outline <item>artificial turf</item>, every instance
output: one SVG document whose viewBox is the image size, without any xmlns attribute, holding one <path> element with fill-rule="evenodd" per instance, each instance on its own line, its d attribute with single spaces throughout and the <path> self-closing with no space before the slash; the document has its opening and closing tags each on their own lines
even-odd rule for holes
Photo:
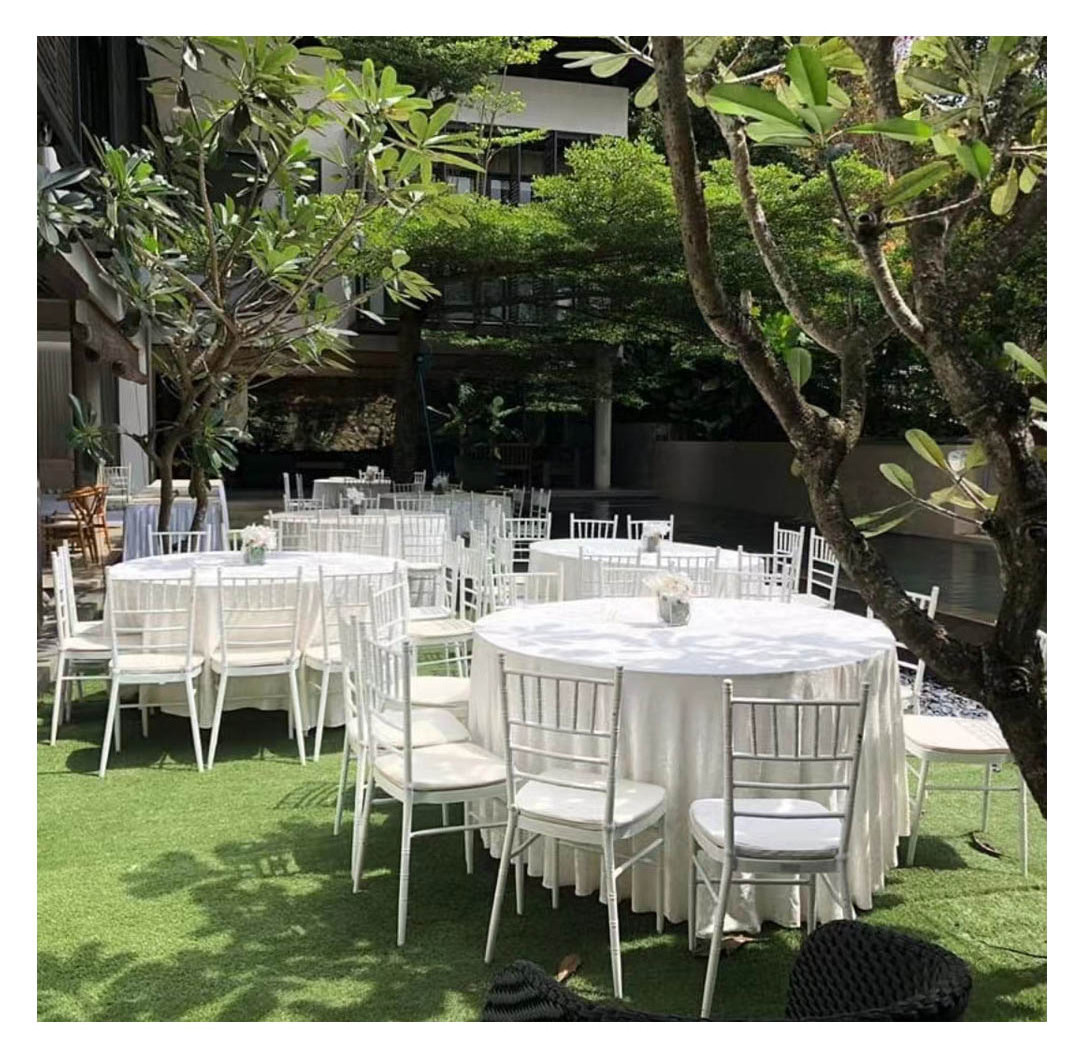
<svg viewBox="0 0 1080 1054">
<path fill-rule="evenodd" d="M 301 767 L 283 715 L 244 711 L 226 715 L 214 771 L 196 773 L 187 719 L 154 715 L 145 741 L 133 712 L 124 713 L 124 746 L 102 781 L 96 776 L 104 718 L 104 695 L 77 704 L 55 747 L 48 746 L 48 699 L 39 702 L 38 793 L 38 1018 L 52 1020 L 476 1020 L 487 985 L 498 967 L 521 956 L 552 970 L 571 951 L 582 959 L 570 986 L 588 998 L 611 998 L 606 913 L 595 896 L 578 897 L 565 887 L 556 914 L 538 878 L 527 880 L 525 917 L 515 917 L 509 893 L 494 965 L 483 964 L 483 948 L 495 877 L 495 862 L 478 847 L 476 872 L 465 875 L 460 834 L 414 843 L 407 945 L 395 947 L 399 807 L 374 809 L 363 882 L 354 896 L 349 875 L 349 811 L 341 836 L 331 834 L 342 732 L 328 731 L 321 762 Z M 915 868 L 894 868 L 865 918 L 941 944 L 969 962 L 974 982 L 967 1020 L 1036 1020 L 1046 1018 L 1046 827 L 1033 804 L 1030 809 L 1031 871 L 1026 880 L 1019 868 L 1015 795 L 993 795 L 989 832 L 1004 855 L 998 860 L 973 849 L 968 834 L 980 822 L 978 795 L 937 793 L 929 797 Z M 626 1001 L 643 1009 L 695 1016 L 706 964 L 687 952 L 685 922 L 655 935 L 652 914 L 633 914 L 624 906 L 621 913 Z M 797 932 L 770 927 L 721 964 L 713 1015 L 730 1019 L 782 1018 L 787 977 L 801 939 Z M 942 765 L 934 781 L 972 782 L 978 770 Z M 418 810 L 420 825 L 438 825 L 437 808 Z M 1009 767 L 998 779 L 1016 780 Z"/>
</svg>

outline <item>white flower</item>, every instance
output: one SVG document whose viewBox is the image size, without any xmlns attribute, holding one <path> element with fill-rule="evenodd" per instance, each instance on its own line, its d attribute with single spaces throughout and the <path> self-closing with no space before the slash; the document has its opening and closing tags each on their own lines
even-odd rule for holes
<svg viewBox="0 0 1080 1054">
<path fill-rule="evenodd" d="M 667 572 L 655 575 L 643 581 L 643 585 L 657 596 L 688 597 L 692 594 L 693 586 L 691 579 L 684 574 Z"/>
<path fill-rule="evenodd" d="M 444 488 L 448 486 L 449 482 L 448 474 L 440 473 L 434 477 L 432 483 L 433 488 Z"/>
<path fill-rule="evenodd" d="M 361 504 L 364 500 L 365 497 L 363 492 L 356 488 L 351 487 L 346 489 L 345 494 L 347 501 L 351 504 Z"/>
<path fill-rule="evenodd" d="M 643 536 L 647 539 L 653 538 L 660 539 L 667 537 L 669 531 L 670 525 L 667 521 L 646 521 L 643 527 Z"/>
<path fill-rule="evenodd" d="M 244 549 L 260 548 L 270 551 L 276 549 L 276 533 L 272 528 L 258 524 L 252 524 L 243 528 L 241 532 L 241 539 Z"/>
</svg>

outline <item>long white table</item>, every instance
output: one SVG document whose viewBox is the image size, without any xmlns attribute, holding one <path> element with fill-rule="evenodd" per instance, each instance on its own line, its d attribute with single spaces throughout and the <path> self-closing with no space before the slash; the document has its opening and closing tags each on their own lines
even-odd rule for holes
<svg viewBox="0 0 1080 1054">
<path fill-rule="evenodd" d="M 498 688 L 497 655 L 504 652 L 513 668 L 569 676 L 590 676 L 624 667 L 619 775 L 660 785 L 667 789 L 665 915 L 675 923 L 687 918 L 688 808 L 693 799 L 720 796 L 722 789 L 720 702 L 723 679 L 731 677 L 739 695 L 819 698 L 856 697 L 863 679 L 871 684 L 861 772 L 853 820 L 849 876 L 855 905 L 868 910 L 873 892 L 883 886 L 886 870 L 896 864 L 897 839 L 908 831 L 908 806 L 895 638 L 882 623 L 843 612 L 773 602 L 694 598 L 688 626 L 670 628 L 658 620 L 655 598 L 581 600 L 508 609 L 483 618 L 475 627 L 469 724 L 475 741 L 502 756 L 504 752 Z M 734 886 L 728 907 L 728 926 L 755 932 L 766 919 L 785 926 L 800 925 L 799 891 L 785 886 Z M 572 884 L 580 896 L 598 889 L 598 867 L 591 853 L 561 853 L 559 875 L 554 875 L 550 850 L 541 840 L 528 851 L 528 874 L 543 876 L 544 886 Z M 634 911 L 655 911 L 654 874 L 646 866 L 619 878 L 619 895 L 629 897 Z M 841 916 L 838 906 L 824 893 L 817 898 L 822 919 Z M 702 890 L 697 917 L 705 923 L 712 917 Z M 496 855 L 502 845 L 489 837 L 489 848 Z M 829 805 L 829 791 L 818 798 Z"/>
</svg>

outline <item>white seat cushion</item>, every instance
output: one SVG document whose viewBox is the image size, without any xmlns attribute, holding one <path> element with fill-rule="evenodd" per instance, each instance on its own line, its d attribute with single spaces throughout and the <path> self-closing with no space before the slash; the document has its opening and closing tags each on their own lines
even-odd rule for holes
<svg viewBox="0 0 1080 1054">
<path fill-rule="evenodd" d="M 843 821 L 834 817 L 810 815 L 810 818 L 782 819 L 736 816 L 734 821 L 735 851 L 740 856 L 774 859 L 793 858 L 817 859 L 835 856 L 840 848 Z M 698 841 L 724 847 L 724 799 L 696 799 L 690 806 L 690 826 Z M 739 799 L 736 808 L 784 816 L 826 813 L 830 810 L 818 802 L 795 798 Z"/>
<path fill-rule="evenodd" d="M 410 693 L 413 704 L 426 707 L 462 707 L 468 704 L 470 697 L 470 679 L 466 677 L 444 676 L 411 676 L 410 681 Z"/>
<path fill-rule="evenodd" d="M 473 630 L 473 623 L 465 620 L 454 618 L 433 618 L 435 619 L 410 620 L 407 625 L 407 633 L 410 639 L 422 644 L 429 641 L 453 638 L 471 638 Z"/>
<path fill-rule="evenodd" d="M 90 653 L 111 652 L 111 637 L 105 632 L 102 622 L 82 623 L 79 632 L 63 640 L 63 650 L 69 654 L 76 655 Z"/>
<path fill-rule="evenodd" d="M 410 606 L 409 613 L 410 621 L 425 621 L 433 619 L 440 619 L 454 617 L 450 608 L 443 606 L 431 605 L 429 606 Z"/>
<path fill-rule="evenodd" d="M 187 666 L 187 655 L 183 652 L 162 652 L 160 653 L 137 653 L 121 654 L 116 662 L 111 663 L 110 667 L 114 673 L 138 675 L 164 673 L 182 673 Z M 191 670 L 199 669 L 204 661 L 201 655 L 193 654 L 191 658 Z"/>
<path fill-rule="evenodd" d="M 288 665 L 291 653 L 290 646 L 278 646 L 229 648 L 228 661 L 230 669 Z M 223 667 L 225 659 L 222 649 L 218 647 L 212 652 L 211 661 L 213 669 L 217 672 Z"/>
<path fill-rule="evenodd" d="M 305 664 L 315 669 L 321 669 L 327 665 L 334 667 L 341 667 L 343 663 L 342 647 L 340 642 L 332 642 L 327 646 L 320 640 L 309 643 L 304 653 L 304 660 Z"/>
<path fill-rule="evenodd" d="M 470 733 L 461 722 L 447 711 L 434 708 L 413 707 L 411 726 L 413 748 L 429 747 L 451 743 L 468 742 Z M 402 710 L 387 710 L 373 716 L 374 733 L 382 743 L 397 747 L 404 747 L 403 723 L 405 718 Z M 358 722 L 350 727 L 350 733 L 360 742 Z"/>
<path fill-rule="evenodd" d="M 412 753 L 413 787 L 418 790 L 434 791 L 489 787 L 493 785 L 505 785 L 506 773 L 505 762 L 474 743 L 462 742 L 416 749 Z M 398 786 L 404 786 L 404 758 L 395 754 L 385 754 L 378 758 L 375 764 L 377 771 Z"/>
<path fill-rule="evenodd" d="M 994 753 L 1009 754 L 1009 748 L 999 727 L 992 718 L 976 719 L 930 715 L 904 715 L 903 720 L 904 737 L 911 745 L 926 750 L 962 754 L 983 754 Z"/>
<path fill-rule="evenodd" d="M 586 772 L 564 767 L 550 767 L 539 774 L 593 786 L 596 790 L 584 790 L 531 780 L 525 783 L 516 794 L 516 801 L 522 813 L 538 817 L 581 826 L 600 827 L 604 818 L 606 778 L 603 774 Z M 664 802 L 665 790 L 661 786 L 627 780 L 616 779 L 613 821 L 616 826 L 627 826 L 647 816 Z"/>
</svg>

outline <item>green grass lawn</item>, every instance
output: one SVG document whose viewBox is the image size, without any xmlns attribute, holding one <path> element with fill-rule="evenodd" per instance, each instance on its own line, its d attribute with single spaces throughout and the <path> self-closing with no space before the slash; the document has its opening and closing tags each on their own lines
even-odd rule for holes
<svg viewBox="0 0 1080 1054">
<path fill-rule="evenodd" d="M 141 738 L 136 714 L 124 713 L 124 750 L 112 757 L 105 781 L 95 776 L 105 715 L 103 695 L 77 706 L 55 749 L 47 745 L 48 704 L 39 705 L 38 790 L 38 948 L 39 1018 L 54 1020 L 181 1020 L 476 1019 L 494 970 L 518 956 L 552 969 L 570 951 L 583 960 L 571 986 L 589 998 L 610 998 L 606 913 L 595 896 L 577 898 L 565 887 L 557 914 L 538 878 L 527 880 L 525 917 L 515 917 L 509 892 L 494 966 L 484 966 L 483 949 L 495 878 L 495 862 L 478 848 L 476 874 L 465 875 L 460 835 L 424 840 L 414 846 L 407 946 L 394 946 L 400 809 L 389 805 L 374 811 L 361 891 L 351 894 L 348 824 L 338 838 L 331 831 L 342 732 L 328 732 L 321 762 L 301 768 L 283 715 L 244 711 L 226 715 L 215 770 L 201 776 L 195 771 L 187 719 L 154 715 L 148 741 Z M 1031 875 L 1024 880 L 1019 869 L 1015 796 L 993 795 L 989 833 L 1004 857 L 994 859 L 972 848 L 967 834 L 980 822 L 978 795 L 931 795 L 915 868 L 895 868 L 865 918 L 940 943 L 969 962 L 975 982 L 967 1019 L 1044 1019 L 1046 1014 L 1046 908 L 1045 825 L 1031 805 Z M 706 962 L 687 953 L 685 923 L 655 935 L 652 915 L 621 912 L 627 1001 L 641 1008 L 692 1016 L 699 1006 Z M 799 933 L 771 928 L 721 964 L 714 1014 L 725 1019 L 782 1018 L 787 977 L 800 941 Z M 937 780 L 970 781 L 976 770 L 942 766 Z M 435 807 L 418 812 L 423 826 L 440 822 Z"/>
</svg>

